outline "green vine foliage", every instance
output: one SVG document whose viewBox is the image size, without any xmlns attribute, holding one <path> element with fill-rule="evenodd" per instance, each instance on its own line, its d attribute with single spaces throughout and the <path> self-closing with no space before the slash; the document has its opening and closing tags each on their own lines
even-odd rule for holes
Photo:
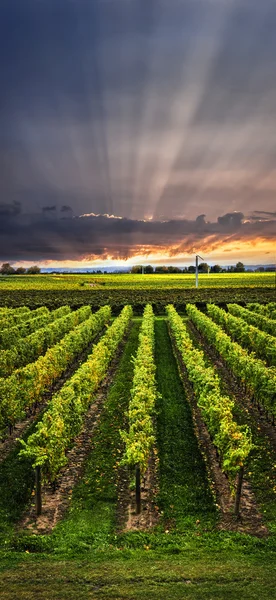
<svg viewBox="0 0 276 600">
<path fill-rule="evenodd" d="M 134 375 L 128 414 L 129 422 L 129 432 L 121 431 L 121 436 L 125 444 L 125 451 L 122 463 L 131 466 L 140 465 L 141 474 L 145 473 L 148 463 L 149 455 L 155 441 L 155 437 L 153 419 L 157 395 L 155 377 L 154 344 L 154 315 L 152 306 L 148 304 L 144 310 L 142 323 L 139 338 L 139 344 L 136 356 L 134 360 Z"/>
<path fill-rule="evenodd" d="M 16 325 L 21 321 L 27 320 L 31 315 L 31 310 L 27 307 L 23 306 L 15 309 L 11 308 L 4 308 L 0 309 L 0 331 L 5 328 L 10 327 Z M 38 315 L 37 310 L 41 311 L 41 307 L 32 312 Z"/>
<path fill-rule="evenodd" d="M 258 313 L 271 319 L 276 319 L 276 302 L 270 302 L 266 304 L 252 303 L 247 304 L 246 308 L 250 310 L 251 311 Z"/>
<path fill-rule="evenodd" d="M 267 367 L 263 361 L 254 357 L 255 356 L 249 353 L 236 342 L 232 341 L 230 337 L 213 321 L 194 306 L 189 304 L 187 307 L 187 313 L 195 325 L 215 348 L 222 357 L 230 370 L 246 388 L 248 393 L 260 403 L 271 416 L 276 416 L 276 371 L 275 367 Z"/>
<path fill-rule="evenodd" d="M 70 312 L 70 306 L 63 306 L 51 312 L 45 307 L 41 307 L 32 313 L 30 317 L 26 320 L 24 319 L 12 327 L 8 326 L 0 331 L 0 348 L 5 349 L 10 348 L 16 344 L 20 338 L 25 337 L 31 333 L 42 327 L 46 324 Z"/>
<path fill-rule="evenodd" d="M 255 352 L 258 357 L 266 361 L 271 366 L 276 366 L 276 338 L 252 325 L 250 325 L 241 318 L 228 313 L 212 303 L 207 308 L 208 315 L 218 324 L 223 327 L 232 338 L 248 350 Z"/>
<path fill-rule="evenodd" d="M 108 329 L 87 359 L 58 393 L 53 396 L 42 419 L 37 425 L 35 432 L 28 439 L 26 443 L 21 439 L 22 448 L 19 454 L 31 457 L 34 467 L 41 466 L 44 481 L 54 482 L 59 471 L 67 462 L 66 451 L 70 446 L 74 438 L 80 431 L 84 416 L 92 402 L 96 391 L 106 375 L 111 361 L 115 355 L 116 351 L 128 328 L 132 317 L 132 310 L 131 306 L 126 306 Z"/>
<path fill-rule="evenodd" d="M 109 321 L 111 317 L 111 307 L 105 306 L 76 327 L 62 338 L 60 342 L 48 349 L 45 355 L 39 357 L 37 361 L 15 371 L 10 377 L 0 380 L 0 432 L 5 430 L 7 426 L 12 426 L 18 421 L 25 416 L 26 412 L 39 402 L 45 392 L 62 374 L 79 353 L 85 349 L 95 336 Z"/>
<path fill-rule="evenodd" d="M 260 314 L 257 314 L 245 308 L 244 308 L 237 304 L 227 304 L 228 311 L 235 316 L 239 317 L 243 319 L 250 324 L 264 331 L 273 336 L 276 336 L 276 321 Z"/>
<path fill-rule="evenodd" d="M 65 311 L 52 311 L 57 315 L 53 322 L 47 324 L 41 328 L 24 338 L 18 338 L 15 344 L 12 348 L 5 350 L 0 350 L 0 377 L 6 377 L 12 374 L 15 369 L 24 366 L 33 361 L 46 352 L 46 350 L 56 343 L 68 332 L 74 327 L 82 322 L 91 316 L 91 310 L 89 306 L 85 306 L 73 312 L 68 311 L 68 307 L 64 307 Z"/>
<path fill-rule="evenodd" d="M 232 413 L 234 402 L 227 396 L 221 394 L 220 387 L 220 380 L 214 368 L 206 365 L 203 352 L 195 348 L 183 321 L 173 306 L 169 305 L 166 309 L 168 317 L 169 329 L 186 369 L 188 378 L 192 385 L 197 403 L 201 410 L 202 415 L 213 442 L 221 457 L 223 470 L 233 482 L 241 466 L 245 465 L 252 448 L 252 439 L 251 432 L 248 427 L 241 427 L 235 421 Z"/>
</svg>

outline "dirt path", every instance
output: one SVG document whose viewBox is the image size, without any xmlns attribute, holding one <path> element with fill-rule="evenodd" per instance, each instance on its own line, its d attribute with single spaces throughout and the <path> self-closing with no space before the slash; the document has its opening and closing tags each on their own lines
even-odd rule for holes
<svg viewBox="0 0 276 600">
<path fill-rule="evenodd" d="M 129 479 L 124 476 L 123 481 L 119 481 L 119 491 L 118 506 L 120 507 L 118 523 L 118 531 L 141 530 L 148 530 L 158 523 L 159 517 L 158 508 L 156 505 L 156 499 L 158 491 L 158 459 L 156 446 L 151 453 L 149 460 L 148 468 L 143 478 L 141 478 L 141 513 L 136 515 L 135 493 L 135 489 L 129 490 Z"/>
</svg>

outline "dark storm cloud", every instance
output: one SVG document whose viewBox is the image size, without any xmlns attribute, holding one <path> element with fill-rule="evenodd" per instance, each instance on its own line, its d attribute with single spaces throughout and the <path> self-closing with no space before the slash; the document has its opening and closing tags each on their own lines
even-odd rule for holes
<svg viewBox="0 0 276 600">
<path fill-rule="evenodd" d="M 173 232 L 185 223 L 195 223 L 197 215 L 207 214 L 214 226 L 204 225 L 202 217 L 194 227 L 220 228 L 213 233 L 227 239 L 229 227 L 248 233 L 268 230 L 270 226 L 258 223 L 257 210 L 262 205 L 262 218 L 271 222 L 276 190 L 275 122 L 276 122 L 276 4 L 274 0 L 2 0 L 0 3 L 0 219 L 21 213 L 23 219 L 9 223 L 10 231 L 18 229 L 16 251 L 23 258 L 35 251 L 42 258 L 57 253 L 77 256 L 91 245 L 88 233 L 85 243 L 77 240 L 92 227 L 93 239 L 98 239 L 98 252 L 105 252 L 103 233 L 113 231 L 117 242 L 124 245 L 126 253 L 133 247 L 129 235 L 140 235 L 140 229 L 148 240 L 149 224 L 142 225 L 142 219 L 153 218 L 154 223 L 165 218 L 174 222 Z M 80 224 L 78 219 L 53 222 L 55 212 L 64 216 L 83 213 L 108 213 L 125 217 L 123 225 L 111 220 L 99 239 L 91 224 Z M 169 226 L 155 225 L 154 245 L 164 246 L 171 243 L 167 233 Z M 239 223 L 237 214 L 253 214 L 250 225 Z M 127 241 L 118 241 L 116 237 L 118 229 Z M 114 248 L 110 233 L 109 247 Z M 72 250 L 72 239 L 77 248 Z"/>
<path fill-rule="evenodd" d="M 47 260 L 74 260 L 103 258 L 126 259 L 142 253 L 149 254 L 156 252 L 169 252 L 172 257 L 182 253 L 190 253 L 199 248 L 203 250 L 212 250 L 227 242 L 244 242 L 259 239 L 269 241 L 276 237 L 276 220 L 252 222 L 245 220 L 242 213 L 228 213 L 219 217 L 216 222 L 207 222 L 204 214 L 200 215 L 194 220 L 145 221 L 99 215 L 89 215 L 71 218 L 49 219 L 42 215 L 33 216 L 29 222 L 19 217 L 6 215 L 0 222 L 0 260 L 30 260 L 34 261 Z"/>
<path fill-rule="evenodd" d="M 271 218 L 272 217 L 276 217 L 276 211 L 272 212 L 268 211 L 261 211 L 257 210 L 253 212 L 257 215 L 262 215 L 263 217 L 267 217 Z M 257 218 L 259 218 L 258 216 Z"/>
</svg>

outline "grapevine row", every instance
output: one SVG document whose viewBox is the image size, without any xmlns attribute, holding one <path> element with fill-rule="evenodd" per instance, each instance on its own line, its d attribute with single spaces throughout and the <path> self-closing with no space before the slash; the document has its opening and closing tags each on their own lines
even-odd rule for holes
<svg viewBox="0 0 276 600">
<path fill-rule="evenodd" d="M 251 303 L 247 304 L 247 308 L 251 311 L 255 312 L 272 319 L 276 319 L 276 302 L 271 302 L 265 305 L 257 303 Z"/>
<path fill-rule="evenodd" d="M 24 338 L 18 338 L 16 344 L 9 349 L 5 350 L 0 350 L 0 377 L 6 377 L 11 374 L 15 369 L 23 366 L 36 360 L 39 356 L 44 354 L 50 347 L 56 343 L 68 332 L 74 327 L 86 319 L 91 315 L 91 310 L 89 306 L 84 306 L 77 310 L 56 318 L 53 322 L 48 323 L 45 327 L 41 328 Z"/>
<path fill-rule="evenodd" d="M 208 315 L 218 324 L 221 325 L 232 338 L 244 347 L 254 352 L 262 359 L 266 361 L 270 365 L 276 366 L 276 338 L 253 326 L 246 323 L 242 318 L 233 316 L 233 315 L 224 311 L 214 304 L 209 304 L 207 308 Z"/>
<path fill-rule="evenodd" d="M 148 464 L 149 456 L 155 440 L 153 421 L 153 416 L 157 393 L 155 379 L 154 344 L 154 313 L 151 305 L 147 305 L 144 310 L 142 323 L 139 338 L 139 344 L 136 356 L 134 360 L 134 375 L 128 414 L 129 420 L 129 432 L 120 432 L 125 444 L 125 453 L 123 462 L 132 467 L 136 466 L 136 486 L 137 512 L 140 513 L 140 474 L 144 474 Z"/>
<path fill-rule="evenodd" d="M 273 320 L 259 314 L 254 313 L 249 310 L 244 308 L 237 304 L 228 304 L 228 311 L 235 316 L 239 317 L 243 319 L 250 324 L 270 334 L 271 335 L 276 336 L 276 321 Z"/>
<path fill-rule="evenodd" d="M 0 317 L 7 315 L 13 315 L 26 313 L 30 312 L 30 308 L 26 306 L 22 306 L 15 308 L 4 306 L 2 307 L 0 307 Z"/>
<path fill-rule="evenodd" d="M 109 321 L 111 317 L 111 307 L 105 306 L 85 321 L 76 327 L 69 333 L 56 345 L 48 349 L 45 355 L 40 357 L 37 361 L 15 371 L 10 377 L 0 380 L 0 431 L 8 427 L 13 427 L 15 423 L 25 416 L 27 410 L 29 410 L 41 400 L 46 390 L 58 379 L 80 352 L 84 351 L 87 346 Z"/>
<path fill-rule="evenodd" d="M 235 422 L 232 412 L 235 403 L 227 396 L 221 394 L 220 387 L 220 380 L 214 368 L 206 365 L 203 352 L 195 348 L 183 321 L 171 304 L 166 307 L 170 333 L 186 369 L 188 378 L 192 385 L 197 403 L 214 444 L 220 454 L 222 462 L 222 470 L 233 480 L 236 475 L 245 464 L 252 448 L 251 431 L 246 427 L 241 427 Z"/>
<path fill-rule="evenodd" d="M 107 373 L 109 365 L 115 354 L 119 344 L 122 340 L 130 323 L 132 315 L 132 310 L 131 306 L 126 306 L 107 331 L 87 359 L 58 393 L 53 396 L 41 421 L 37 424 L 35 432 L 29 437 L 27 442 L 21 441 L 23 447 L 20 453 L 31 458 L 35 467 L 42 467 L 43 476 L 44 480 L 51 482 L 55 481 L 60 469 L 67 463 L 66 452 L 73 440 L 80 431 L 82 426 L 84 416 L 92 402 L 94 395 Z"/>
<path fill-rule="evenodd" d="M 30 321 L 40 316 L 49 314 L 49 310 L 44 305 L 32 311 L 28 310 L 23 312 L 19 312 L 15 311 L 11 314 L 0 315 L 0 330 L 2 331 L 10 327 L 18 326 L 22 325 L 26 321 Z"/>
<path fill-rule="evenodd" d="M 31 333 L 42 327 L 46 324 L 70 312 L 70 306 L 63 306 L 51 312 L 45 307 L 41 307 L 40 311 L 38 315 L 33 315 L 25 321 L 17 325 L 12 327 L 8 327 L 4 329 L 0 332 L 0 345 L 2 349 L 6 349 L 10 348 L 17 343 L 18 339 L 25 337 Z"/>
<path fill-rule="evenodd" d="M 263 361 L 255 358 L 251 355 L 237 343 L 232 341 L 230 337 L 215 323 L 193 305 L 187 305 L 186 309 L 189 316 L 195 325 L 215 348 L 222 357 L 232 373 L 236 376 L 250 394 L 252 399 L 255 398 L 265 409 L 269 413 L 274 417 L 276 414 L 276 372 L 274 367 L 266 367 Z"/>
<path fill-rule="evenodd" d="M 1 330 L 7 327 L 15 325 L 22 320 L 26 320 L 32 315 L 36 316 L 41 313 L 41 307 L 40 307 L 31 313 L 30 309 L 26 307 L 21 307 L 17 309 L 7 309 L 5 308 L 0 311 L 0 330 Z"/>
</svg>

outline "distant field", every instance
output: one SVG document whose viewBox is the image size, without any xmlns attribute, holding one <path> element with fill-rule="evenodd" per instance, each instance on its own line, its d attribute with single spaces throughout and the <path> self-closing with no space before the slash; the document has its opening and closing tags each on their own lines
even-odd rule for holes
<svg viewBox="0 0 276 600">
<path fill-rule="evenodd" d="M 0 276 L 0 290 L 55 290 L 62 289 L 66 290 L 111 289 L 170 289 L 191 288 L 195 287 L 195 275 L 176 274 L 164 275 L 158 275 L 106 274 L 108 275 L 80 274 L 64 275 L 44 274 L 46 275 Z M 231 274 L 224 273 L 220 274 L 199 274 L 199 286 L 204 288 L 217 287 L 265 287 L 270 288 L 275 286 L 275 273 L 235 273 Z"/>
<path fill-rule="evenodd" d="M 229 302 L 268 302 L 275 301 L 275 273 L 235 273 L 233 274 L 221 274 L 199 275 L 199 288 L 195 289 L 195 276 L 182 274 L 160 275 L 133 275 L 129 274 L 87 275 L 65 275 L 61 274 L 57 275 L 10 276 L 0 277 L 0 306 L 8 306 L 13 307 L 25 305 L 33 309 L 43 305 L 51 309 L 67 304 L 74 309 L 88 303 L 93 309 L 103 306 L 107 303 L 118 311 L 126 304 L 131 304 L 136 312 L 140 315 L 146 303 L 151 302 L 156 313 L 163 313 L 166 304 L 171 303 L 175 304 L 179 310 L 184 310 L 186 302 L 199 303 L 214 302 L 223 304 Z"/>
</svg>

